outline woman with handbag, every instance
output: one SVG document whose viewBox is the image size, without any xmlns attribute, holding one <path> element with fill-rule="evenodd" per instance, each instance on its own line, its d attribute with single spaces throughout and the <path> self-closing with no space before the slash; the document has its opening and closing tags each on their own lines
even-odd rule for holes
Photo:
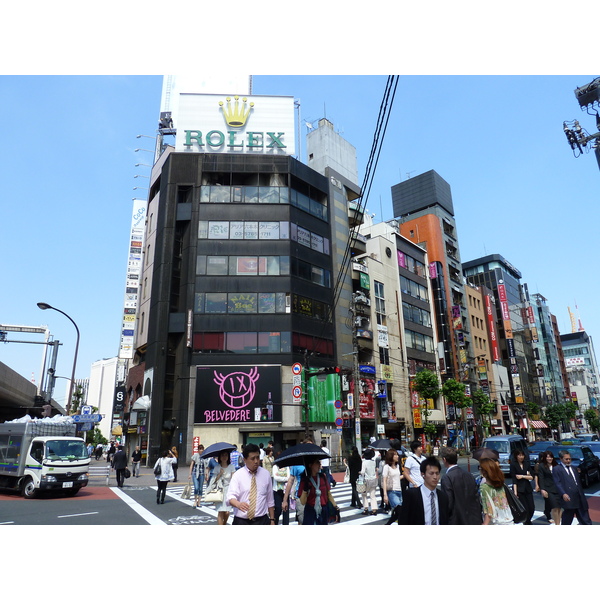
<svg viewBox="0 0 600 600">
<path fill-rule="evenodd" d="M 215 475 L 211 483 L 211 489 L 208 490 L 204 501 L 209 502 L 211 497 L 210 495 L 212 491 L 217 513 L 217 525 L 226 525 L 228 520 L 229 515 L 233 508 L 225 502 L 231 478 L 236 469 L 231 463 L 230 450 L 225 450 L 219 453 L 217 461 L 218 465 L 214 470 Z"/>
<path fill-rule="evenodd" d="M 531 519 L 535 511 L 535 506 L 532 486 L 531 482 L 534 478 L 529 465 L 525 463 L 525 453 L 521 450 L 514 450 L 513 459 L 510 464 L 510 477 L 513 483 L 513 491 L 527 510 L 527 517 L 523 525 L 532 525 Z"/>
<path fill-rule="evenodd" d="M 156 462 L 154 468 L 154 473 L 157 483 L 157 493 L 156 500 L 157 504 L 164 504 L 168 482 L 174 479 L 173 467 L 172 466 L 177 460 L 169 450 L 165 450 L 160 458 Z"/>
<path fill-rule="evenodd" d="M 298 491 L 300 502 L 304 507 L 304 513 L 302 525 L 328 525 L 331 520 L 339 521 L 339 511 L 331 493 L 330 486 L 327 476 L 321 472 L 321 461 L 317 458 L 313 458 L 307 463 L 305 471 L 300 480 Z"/>
<path fill-rule="evenodd" d="M 376 497 L 377 479 L 378 475 L 375 460 L 373 460 L 375 454 L 373 449 L 369 448 L 364 452 L 364 458 L 362 462 L 362 467 L 360 473 L 364 480 L 365 486 L 365 490 L 362 494 L 363 512 L 364 515 L 377 515 L 377 502 Z M 371 506 L 371 513 L 368 509 L 369 499 Z"/>
<path fill-rule="evenodd" d="M 480 486 L 480 491 L 483 514 L 484 514 L 483 525 L 514 525 L 513 516 L 509 505 L 504 483 L 504 476 L 496 460 L 488 459 L 481 459 L 479 468 L 484 478 Z"/>
<path fill-rule="evenodd" d="M 348 469 L 349 481 L 352 491 L 350 507 L 360 508 L 361 501 L 356 485 L 362 466 L 362 461 L 356 446 L 353 446 L 351 455 L 345 463 Z"/>
<path fill-rule="evenodd" d="M 194 501 L 193 508 L 197 508 L 199 505 L 203 490 L 205 466 L 205 460 L 201 458 L 201 455 L 204 450 L 204 446 L 199 444 L 197 451 L 192 455 L 188 480 L 192 481 L 194 488 Z"/>
<path fill-rule="evenodd" d="M 404 476 L 399 466 L 399 456 L 397 451 L 393 449 L 389 449 L 386 453 L 385 458 L 385 463 L 382 474 L 382 486 L 385 503 L 391 507 L 392 513 L 397 506 L 402 506 L 402 491 L 401 481 Z"/>
</svg>

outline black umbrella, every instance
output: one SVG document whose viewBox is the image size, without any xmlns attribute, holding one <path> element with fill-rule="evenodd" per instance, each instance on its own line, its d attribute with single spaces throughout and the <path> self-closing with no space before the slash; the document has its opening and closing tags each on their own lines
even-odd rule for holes
<svg viewBox="0 0 600 600">
<path fill-rule="evenodd" d="M 285 467 L 299 465 L 305 465 L 307 460 L 312 458 L 316 458 L 320 460 L 330 458 L 330 455 L 317 445 L 309 443 L 303 443 L 291 447 L 281 452 L 279 456 L 275 459 L 274 464 L 280 467 Z"/>
<path fill-rule="evenodd" d="M 376 450 L 387 450 L 391 448 L 390 440 L 388 439 L 380 439 L 368 445 L 370 446 L 367 446 Z"/>
<path fill-rule="evenodd" d="M 233 451 L 235 448 L 235 446 L 231 444 L 223 442 L 219 442 L 209 446 L 204 450 L 200 456 L 200 458 L 218 457 L 219 454 L 224 451 Z"/>
<path fill-rule="evenodd" d="M 495 449 L 485 448 L 477 448 L 473 453 L 473 459 L 480 461 L 483 459 L 490 459 L 499 460 L 499 453 Z"/>
</svg>

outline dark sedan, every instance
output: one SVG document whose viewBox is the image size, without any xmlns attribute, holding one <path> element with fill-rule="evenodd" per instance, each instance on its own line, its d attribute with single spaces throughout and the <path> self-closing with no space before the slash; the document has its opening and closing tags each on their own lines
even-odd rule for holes
<svg viewBox="0 0 600 600">
<path fill-rule="evenodd" d="M 552 440 L 548 441 L 541 441 L 535 442 L 529 445 L 528 449 L 530 464 L 533 465 L 537 463 L 539 459 L 539 454 L 544 451 L 549 449 L 552 450 L 554 455 L 557 456 L 557 451 L 554 450 L 555 446 L 557 445 L 555 441 Z"/>
</svg>

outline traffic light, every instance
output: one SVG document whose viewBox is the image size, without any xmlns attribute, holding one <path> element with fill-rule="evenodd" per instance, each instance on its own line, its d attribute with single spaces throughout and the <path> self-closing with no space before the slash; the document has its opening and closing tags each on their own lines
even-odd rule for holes
<svg viewBox="0 0 600 600">
<path fill-rule="evenodd" d="M 322 367 L 317 369 L 317 374 L 340 374 L 341 370 L 340 367 L 336 366 L 334 367 Z"/>
<path fill-rule="evenodd" d="M 262 406 L 261 404 L 261 413 L 260 420 L 262 421 L 266 421 L 268 420 L 268 416 L 269 410 L 267 406 L 263 404 Z"/>
</svg>

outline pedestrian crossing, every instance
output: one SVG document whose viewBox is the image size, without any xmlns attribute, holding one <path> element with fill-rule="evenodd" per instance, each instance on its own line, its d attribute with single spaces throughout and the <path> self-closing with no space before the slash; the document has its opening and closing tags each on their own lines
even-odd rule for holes
<svg viewBox="0 0 600 600">
<path fill-rule="evenodd" d="M 332 494 L 340 510 L 341 522 L 337 526 L 385 524 L 389 518 L 389 514 L 383 513 L 379 513 L 376 515 L 363 515 L 362 509 L 355 508 L 350 506 L 352 492 L 350 483 L 338 483 L 332 490 Z M 217 513 L 213 504 L 206 504 L 202 503 L 200 507 L 196 509 L 193 508 L 194 501 L 193 494 L 191 499 L 187 500 L 180 498 L 186 484 L 174 485 L 170 483 L 167 489 L 167 496 L 189 506 L 192 511 L 206 515 L 214 518 L 216 523 Z M 290 509 L 290 525 L 298 525 L 296 518 L 296 512 Z"/>
</svg>

